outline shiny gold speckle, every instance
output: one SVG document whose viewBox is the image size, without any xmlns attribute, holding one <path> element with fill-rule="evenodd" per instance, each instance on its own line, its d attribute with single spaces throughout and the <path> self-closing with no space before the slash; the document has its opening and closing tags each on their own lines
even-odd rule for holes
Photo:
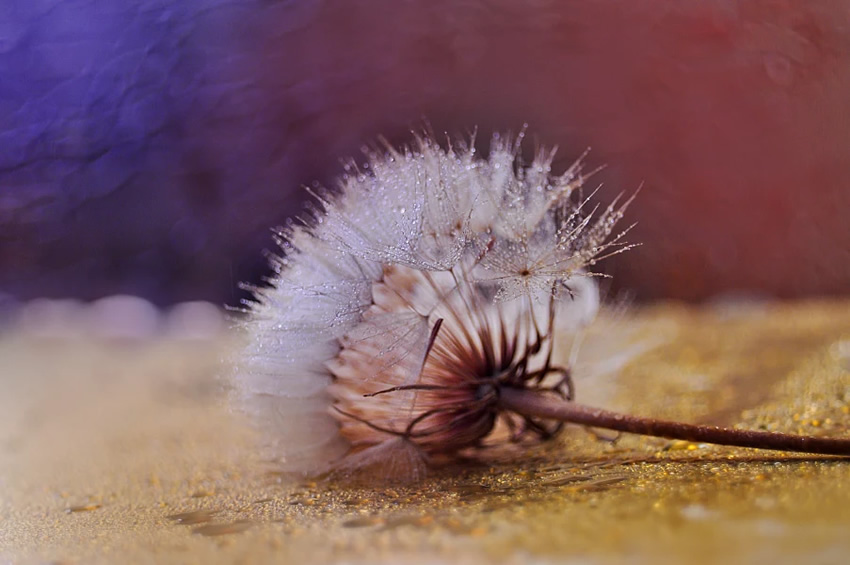
<svg viewBox="0 0 850 565">
<path fill-rule="evenodd" d="M 676 451 L 687 450 L 692 451 L 696 449 L 696 446 L 691 442 L 683 440 L 673 440 L 666 448 L 666 450 L 671 451 Z"/>
</svg>

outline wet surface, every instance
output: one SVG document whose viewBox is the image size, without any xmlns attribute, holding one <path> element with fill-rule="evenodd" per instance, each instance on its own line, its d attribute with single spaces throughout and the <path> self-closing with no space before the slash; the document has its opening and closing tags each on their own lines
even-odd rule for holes
<svg viewBox="0 0 850 565">
<path fill-rule="evenodd" d="M 219 364 L 231 345 L 226 338 L 188 341 L 171 338 L 124 341 L 81 338 L 24 337 L 8 331 L 0 340 L 0 557 L 23 563 L 53 561 L 74 563 L 155 562 L 206 563 L 257 562 L 525 562 L 658 563 L 843 563 L 850 554 L 850 462 L 836 458 L 763 452 L 626 436 L 606 442 L 580 429 L 569 429 L 557 442 L 526 452 L 497 452 L 487 458 L 435 470 L 425 482 L 414 485 L 291 479 L 252 454 L 252 436 L 227 405 L 228 386 Z M 603 406 L 668 418 L 831 436 L 850 436 L 850 301 L 698 309 L 672 305 L 645 308 L 624 316 L 619 327 L 651 333 L 663 328 L 670 339 L 626 365 L 616 377 L 606 377 Z M 578 391 L 580 398 L 598 397 L 587 380 Z"/>
</svg>

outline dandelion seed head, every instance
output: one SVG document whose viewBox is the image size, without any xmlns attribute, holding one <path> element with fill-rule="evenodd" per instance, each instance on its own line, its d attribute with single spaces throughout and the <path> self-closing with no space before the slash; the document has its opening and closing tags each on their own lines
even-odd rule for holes
<svg viewBox="0 0 850 565">
<path fill-rule="evenodd" d="M 547 439 L 557 433 L 560 425 L 499 410 L 497 400 L 502 387 L 529 388 L 572 398 L 571 370 L 553 364 L 555 328 L 568 325 L 581 326 L 594 317 L 599 295 L 587 269 L 596 259 L 628 248 L 613 231 L 630 200 L 596 211 L 580 188 L 586 179 L 581 158 L 561 175 L 552 175 L 553 151 L 540 151 L 527 167 L 520 163 L 518 138 L 495 136 L 488 159 L 478 157 L 472 140 L 442 146 L 427 135 L 419 135 L 410 147 L 399 150 L 386 145 L 367 150 L 365 165 L 349 163 L 336 191 L 312 190 L 315 200 L 300 222 L 293 222 L 277 233 L 282 255 L 271 257 L 275 274 L 269 287 L 256 289 L 249 319 L 244 324 L 247 344 L 236 364 L 240 400 L 261 429 L 276 459 L 286 468 L 307 473 L 367 467 L 376 464 L 418 476 L 430 457 L 452 455 L 498 442 Z"/>
</svg>

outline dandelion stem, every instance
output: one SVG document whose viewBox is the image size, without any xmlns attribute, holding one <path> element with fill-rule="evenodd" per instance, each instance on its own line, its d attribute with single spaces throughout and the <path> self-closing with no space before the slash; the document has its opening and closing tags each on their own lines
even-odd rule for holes
<svg viewBox="0 0 850 565">
<path fill-rule="evenodd" d="M 850 438 L 829 438 L 689 424 L 623 414 L 586 406 L 535 391 L 504 387 L 500 391 L 500 406 L 504 409 L 528 416 L 543 418 L 636 434 L 697 442 L 793 452 L 850 456 Z"/>
</svg>

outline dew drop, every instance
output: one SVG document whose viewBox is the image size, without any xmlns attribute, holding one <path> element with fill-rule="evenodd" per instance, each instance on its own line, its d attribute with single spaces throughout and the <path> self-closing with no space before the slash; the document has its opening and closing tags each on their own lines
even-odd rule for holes
<svg viewBox="0 0 850 565">
<path fill-rule="evenodd" d="M 192 530 L 193 533 L 204 536 L 211 537 L 243 532 L 253 526 L 253 523 L 249 521 L 237 521 L 231 523 L 211 524 L 199 527 Z"/>
<path fill-rule="evenodd" d="M 190 525 L 199 524 L 211 521 L 213 517 L 217 514 L 217 511 L 211 510 L 199 510 L 175 514 L 167 516 L 167 518 L 181 524 Z"/>
</svg>

